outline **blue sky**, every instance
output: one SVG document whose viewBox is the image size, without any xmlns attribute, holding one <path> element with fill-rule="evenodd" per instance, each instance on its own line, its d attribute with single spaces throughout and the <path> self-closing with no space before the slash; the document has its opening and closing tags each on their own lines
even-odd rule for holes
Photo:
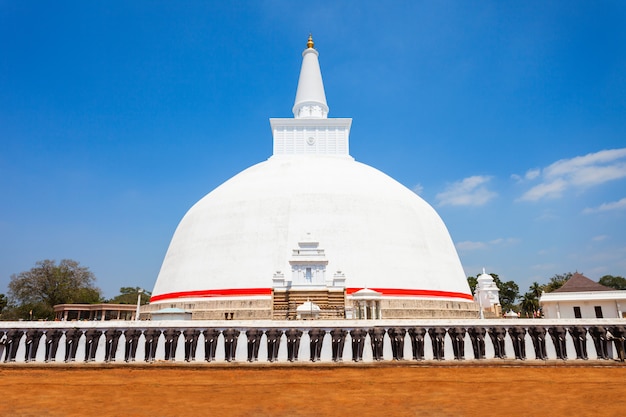
<svg viewBox="0 0 626 417">
<path fill-rule="evenodd" d="M 107 298 L 116 295 L 121 285 L 152 288 L 171 237 L 182 215 L 199 199 L 234 174 L 271 156 L 270 117 L 291 117 L 301 58 L 310 31 L 318 48 L 331 117 L 352 117 L 351 156 L 388 174 L 415 191 L 436 208 L 448 227 L 468 276 L 478 274 L 482 267 L 518 283 L 523 293 L 533 281 L 546 282 L 554 274 L 577 270 L 595 280 L 605 274 L 626 276 L 626 3 L 621 1 L 493 1 L 318 1 L 42 2 L 0 0 L 0 292 L 5 292 L 11 275 L 31 268 L 37 260 L 72 258 L 91 268 Z"/>
</svg>

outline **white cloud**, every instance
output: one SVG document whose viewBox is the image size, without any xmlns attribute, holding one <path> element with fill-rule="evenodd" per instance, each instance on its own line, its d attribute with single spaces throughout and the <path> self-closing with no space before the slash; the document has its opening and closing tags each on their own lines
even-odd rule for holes
<svg viewBox="0 0 626 417">
<path fill-rule="evenodd" d="M 485 204 L 498 194 L 487 189 L 486 185 L 492 178 L 488 176 L 472 176 L 448 185 L 444 191 L 436 195 L 439 205 L 466 206 L 480 206 Z"/>
<path fill-rule="evenodd" d="M 560 198 L 566 190 L 573 187 L 586 188 L 602 184 L 609 181 L 626 178 L 626 148 L 605 150 L 569 159 L 562 159 L 550 165 L 542 170 L 536 169 L 529 170 L 523 179 L 532 180 L 539 178 L 541 182 L 531 188 L 522 195 L 520 200 L 535 201 L 545 198 Z"/>
<path fill-rule="evenodd" d="M 597 235 L 599 236 L 594 236 L 592 239 L 592 241 L 597 242 L 603 241 L 609 238 L 609 236 L 607 235 Z"/>
<path fill-rule="evenodd" d="M 519 239 L 515 238 L 498 238 L 487 242 L 471 241 L 464 241 L 456 243 L 456 248 L 460 251 L 469 251 L 486 249 L 490 247 L 504 245 L 509 245 L 514 244 L 519 242 Z"/>
<path fill-rule="evenodd" d="M 421 194 L 423 191 L 424 187 L 420 184 L 418 182 L 412 189 L 413 192 L 418 195 L 422 195 Z"/>
<path fill-rule="evenodd" d="M 626 209 L 626 198 L 622 198 L 621 200 L 614 202 L 608 203 L 604 203 L 599 206 L 595 208 L 587 208 L 583 210 L 583 214 L 588 214 L 597 212 L 601 212 Z"/>
</svg>

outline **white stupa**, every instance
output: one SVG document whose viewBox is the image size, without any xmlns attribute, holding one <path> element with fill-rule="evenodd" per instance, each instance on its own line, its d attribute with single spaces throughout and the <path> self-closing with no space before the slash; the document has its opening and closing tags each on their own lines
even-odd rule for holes
<svg viewBox="0 0 626 417">
<path fill-rule="evenodd" d="M 270 119 L 274 143 L 272 156 L 267 160 L 244 170 L 209 193 L 188 211 L 176 229 L 155 284 L 149 309 L 177 306 L 194 312 L 194 318 L 205 319 L 295 318 L 297 306 L 308 300 L 321 308 L 320 318 L 341 318 L 353 309 L 352 294 L 367 287 L 379 294 L 378 318 L 441 317 L 476 317 L 477 311 L 455 248 L 444 223 L 432 207 L 412 191 L 378 170 L 354 160 L 349 153 L 349 136 L 352 119 L 329 117 L 317 52 L 310 36 L 303 58 L 292 118 Z"/>
</svg>

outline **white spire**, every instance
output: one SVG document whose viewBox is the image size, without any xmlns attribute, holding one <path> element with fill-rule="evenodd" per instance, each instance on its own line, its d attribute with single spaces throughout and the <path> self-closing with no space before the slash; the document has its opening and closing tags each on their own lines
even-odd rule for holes
<svg viewBox="0 0 626 417">
<path fill-rule="evenodd" d="M 302 54 L 303 58 L 294 106 L 292 110 L 295 118 L 301 118 L 326 119 L 329 111 L 326 101 L 325 93 L 318 58 L 319 52 L 313 48 L 314 44 L 311 35 L 309 35 L 307 47 Z"/>
</svg>

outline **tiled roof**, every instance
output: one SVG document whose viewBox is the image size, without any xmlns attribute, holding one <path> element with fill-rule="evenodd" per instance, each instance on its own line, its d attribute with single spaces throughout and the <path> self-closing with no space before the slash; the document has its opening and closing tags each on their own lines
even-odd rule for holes
<svg viewBox="0 0 626 417">
<path fill-rule="evenodd" d="M 553 292 L 578 292 L 601 291 L 613 291 L 614 289 L 602 285 L 592 280 L 577 272 L 572 275 L 572 276 L 563 286 Z"/>
</svg>

